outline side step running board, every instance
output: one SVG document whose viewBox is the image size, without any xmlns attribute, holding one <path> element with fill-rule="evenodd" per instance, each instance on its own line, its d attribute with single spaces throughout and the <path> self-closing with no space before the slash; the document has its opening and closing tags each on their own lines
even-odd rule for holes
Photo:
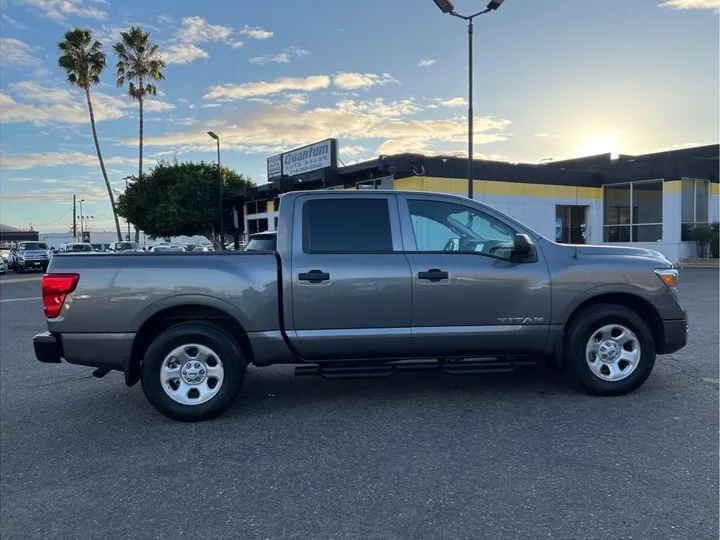
<svg viewBox="0 0 720 540">
<path fill-rule="evenodd" d="M 316 365 L 318 364 L 295 366 L 295 376 L 318 375 L 327 379 L 341 379 L 386 377 L 398 372 L 427 372 L 438 371 L 453 375 L 468 375 L 515 372 L 518 368 L 534 366 L 537 362 L 528 359 L 502 360 L 494 358 L 487 359 L 459 360 L 450 361 L 443 359 L 435 361 L 414 361 L 368 365 L 353 365 L 349 363 L 345 365 Z"/>
</svg>

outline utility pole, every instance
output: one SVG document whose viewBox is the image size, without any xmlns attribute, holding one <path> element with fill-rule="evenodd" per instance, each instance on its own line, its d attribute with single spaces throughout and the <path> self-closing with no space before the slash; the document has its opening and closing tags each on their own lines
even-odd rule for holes
<svg viewBox="0 0 720 540">
<path fill-rule="evenodd" d="M 77 222 L 76 201 L 76 195 L 73 195 L 73 227 L 72 225 L 74 239 L 77 240 Z"/>
</svg>

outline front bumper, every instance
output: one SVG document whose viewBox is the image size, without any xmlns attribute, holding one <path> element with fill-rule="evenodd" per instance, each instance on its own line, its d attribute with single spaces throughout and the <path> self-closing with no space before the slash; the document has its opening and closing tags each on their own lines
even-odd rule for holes
<svg viewBox="0 0 720 540">
<path fill-rule="evenodd" d="M 39 268 L 46 269 L 49 265 L 49 259 L 26 259 L 22 261 L 18 261 L 18 266 L 27 269 L 41 269 Z"/>
<path fill-rule="evenodd" d="M 683 348 L 687 343 L 687 339 L 689 327 L 686 319 L 678 320 L 666 320 L 662 321 L 663 329 L 663 339 L 658 347 L 657 354 L 671 354 Z"/>
<path fill-rule="evenodd" d="M 34 336 L 33 343 L 35 355 L 37 360 L 44 363 L 61 363 L 63 354 L 61 343 L 57 336 L 48 332 L 44 332 Z"/>
</svg>

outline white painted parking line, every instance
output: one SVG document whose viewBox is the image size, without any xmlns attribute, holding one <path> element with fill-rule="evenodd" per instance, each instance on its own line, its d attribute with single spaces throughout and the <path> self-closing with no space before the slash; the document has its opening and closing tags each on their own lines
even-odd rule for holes
<svg viewBox="0 0 720 540">
<path fill-rule="evenodd" d="M 36 281 L 40 281 L 42 278 L 42 276 L 39 276 L 35 277 L 29 277 L 25 278 L 13 279 L 7 278 L 0 280 L 0 285 L 4 284 L 13 283 L 19 283 Z"/>
<path fill-rule="evenodd" d="M 37 300 L 41 300 L 41 297 L 27 297 L 23 298 L 19 298 L 5 299 L 0 300 L 0 303 L 12 302 L 29 301 Z"/>
</svg>

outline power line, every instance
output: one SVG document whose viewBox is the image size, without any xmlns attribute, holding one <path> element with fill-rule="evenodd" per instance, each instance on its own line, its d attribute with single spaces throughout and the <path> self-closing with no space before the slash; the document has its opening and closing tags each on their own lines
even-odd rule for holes
<svg viewBox="0 0 720 540">
<path fill-rule="evenodd" d="M 72 212 L 72 206 L 70 206 L 70 207 L 66 212 L 56 219 L 50 222 L 44 224 L 40 224 L 36 226 L 38 227 L 46 227 L 54 224 L 60 221 L 64 218 L 71 212 Z"/>
</svg>

